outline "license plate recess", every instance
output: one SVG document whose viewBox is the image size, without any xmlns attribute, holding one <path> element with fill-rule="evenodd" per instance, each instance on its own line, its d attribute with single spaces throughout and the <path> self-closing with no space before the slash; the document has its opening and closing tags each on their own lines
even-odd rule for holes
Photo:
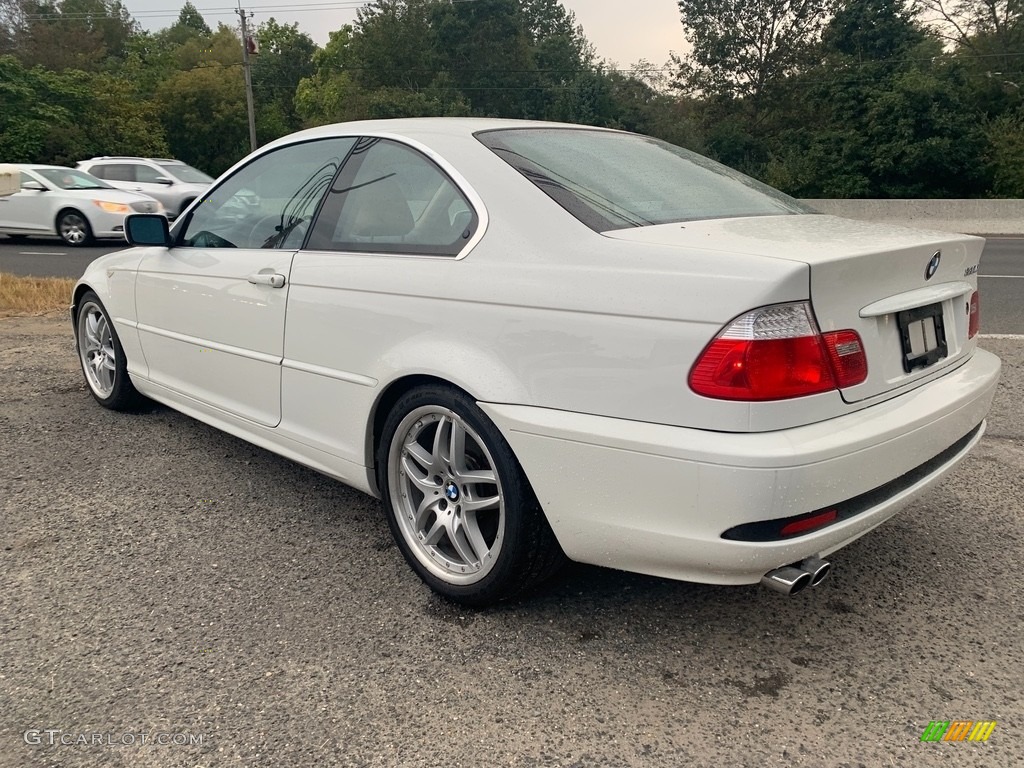
<svg viewBox="0 0 1024 768">
<path fill-rule="evenodd" d="M 947 356 L 948 351 L 943 319 L 942 303 L 939 303 L 899 312 L 897 316 L 898 326 L 900 331 L 903 356 L 903 368 L 908 373 L 931 365 Z"/>
</svg>

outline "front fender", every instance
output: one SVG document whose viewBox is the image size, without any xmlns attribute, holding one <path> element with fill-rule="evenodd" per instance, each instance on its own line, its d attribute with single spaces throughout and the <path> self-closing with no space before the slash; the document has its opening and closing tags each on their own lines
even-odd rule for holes
<svg viewBox="0 0 1024 768">
<path fill-rule="evenodd" d="M 101 301 L 111 319 L 125 354 L 129 373 L 145 377 L 149 374 L 137 332 L 137 315 L 135 301 L 135 286 L 138 268 L 148 248 L 133 248 L 101 256 L 90 263 L 82 277 L 74 287 L 70 311 L 73 329 L 81 296 L 88 290 L 93 291 Z M 77 349 L 77 333 L 75 333 L 75 341 Z"/>
</svg>

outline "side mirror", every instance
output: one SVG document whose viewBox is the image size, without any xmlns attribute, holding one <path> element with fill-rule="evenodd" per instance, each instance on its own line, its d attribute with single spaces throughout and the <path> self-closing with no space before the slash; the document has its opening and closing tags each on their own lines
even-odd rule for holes
<svg viewBox="0 0 1024 768">
<path fill-rule="evenodd" d="M 164 185 L 168 185 L 169 186 L 174 184 L 173 180 L 167 177 L 163 176 L 157 176 L 154 180 L 154 182 Z"/>
<path fill-rule="evenodd" d="M 38 181 L 33 180 L 29 180 L 21 183 L 21 189 L 26 190 L 42 191 L 46 191 L 46 187 Z"/>
<path fill-rule="evenodd" d="M 159 246 L 170 247 L 172 243 L 169 231 L 168 219 L 164 216 L 155 214 L 129 214 L 124 221 L 124 229 L 127 242 L 134 246 Z"/>
</svg>

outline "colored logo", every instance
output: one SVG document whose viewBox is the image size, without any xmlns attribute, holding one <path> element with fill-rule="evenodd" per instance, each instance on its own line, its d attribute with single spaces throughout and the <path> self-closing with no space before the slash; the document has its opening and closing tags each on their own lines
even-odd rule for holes
<svg viewBox="0 0 1024 768">
<path fill-rule="evenodd" d="M 937 251 L 933 255 L 927 266 L 925 274 L 925 279 L 927 280 L 934 276 L 939 266 L 941 259 L 941 252 Z"/>
<path fill-rule="evenodd" d="M 930 721 L 919 739 L 925 742 L 954 741 L 972 741 L 976 742 L 987 741 L 996 725 L 996 721 Z"/>
</svg>

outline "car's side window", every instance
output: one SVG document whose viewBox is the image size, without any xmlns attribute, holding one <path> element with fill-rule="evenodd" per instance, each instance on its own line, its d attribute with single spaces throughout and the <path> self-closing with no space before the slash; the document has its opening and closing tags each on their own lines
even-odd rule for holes
<svg viewBox="0 0 1024 768">
<path fill-rule="evenodd" d="M 135 180 L 139 182 L 157 183 L 157 179 L 164 175 L 148 166 L 142 165 L 135 165 Z"/>
<path fill-rule="evenodd" d="M 210 191 L 201 204 L 195 207 L 179 236 L 177 244 L 184 247 L 300 248 L 316 209 L 340 167 L 356 142 L 355 138 L 330 138 L 286 146 L 259 156 Z"/>
<path fill-rule="evenodd" d="M 432 161 L 415 149 L 388 139 L 363 138 L 355 148 L 348 162 L 329 192 L 306 245 L 308 249 L 454 256 L 460 252 L 477 226 L 477 215 L 460 190 Z"/>
<path fill-rule="evenodd" d="M 107 180 L 120 181 L 135 181 L 133 166 L 129 164 L 113 164 L 104 166 L 106 174 L 102 177 Z"/>
<path fill-rule="evenodd" d="M 107 179 L 107 166 L 97 165 L 90 168 L 86 171 L 91 175 L 101 179 Z"/>
</svg>

